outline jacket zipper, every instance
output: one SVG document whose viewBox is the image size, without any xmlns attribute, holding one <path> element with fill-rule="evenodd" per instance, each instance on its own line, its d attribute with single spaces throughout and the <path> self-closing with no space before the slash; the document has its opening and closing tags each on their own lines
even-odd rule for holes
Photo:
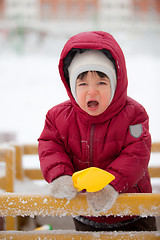
<svg viewBox="0 0 160 240">
<path fill-rule="evenodd" d="M 95 124 L 92 124 L 91 126 L 90 135 L 90 139 L 89 150 L 90 148 L 89 153 L 89 162 L 91 168 L 93 165 L 93 139 L 95 127 Z"/>
</svg>

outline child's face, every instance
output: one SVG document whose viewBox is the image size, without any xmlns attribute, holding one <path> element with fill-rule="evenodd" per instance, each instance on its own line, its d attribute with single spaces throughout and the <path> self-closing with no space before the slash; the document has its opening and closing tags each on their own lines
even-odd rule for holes
<svg viewBox="0 0 160 240">
<path fill-rule="evenodd" d="M 102 113 L 106 110 L 109 105 L 111 97 L 111 87 L 109 78 L 104 74 L 99 75 L 98 73 L 94 71 L 92 72 L 88 71 L 83 77 L 81 73 L 80 75 L 77 79 L 76 84 L 76 93 L 77 101 L 80 107 L 90 115 L 95 116 L 96 116 Z"/>
</svg>

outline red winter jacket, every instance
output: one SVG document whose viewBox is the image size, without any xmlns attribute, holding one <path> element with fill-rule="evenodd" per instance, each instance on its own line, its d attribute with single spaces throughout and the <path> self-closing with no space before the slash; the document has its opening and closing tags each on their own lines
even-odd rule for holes
<svg viewBox="0 0 160 240">
<path fill-rule="evenodd" d="M 110 34 L 103 32 L 88 32 L 78 34 L 70 39 L 65 45 L 60 57 L 59 68 L 60 75 L 69 96 L 70 100 L 60 104 L 48 111 L 46 118 L 44 129 L 39 139 L 39 155 L 41 168 L 43 175 L 47 182 L 51 182 L 56 178 L 63 175 L 71 175 L 76 171 L 84 169 L 93 166 L 103 169 L 111 173 L 115 176 L 115 180 L 110 183 L 119 193 L 142 193 L 152 192 L 151 188 L 150 179 L 148 171 L 148 165 L 150 157 L 151 147 L 151 137 L 148 128 L 148 116 L 144 108 L 138 103 L 127 96 L 127 75 L 124 56 L 121 49 L 115 40 Z M 64 59 L 67 59 L 68 53 L 75 49 L 104 49 L 109 50 L 115 60 L 117 71 L 117 86 L 114 97 L 109 107 L 103 113 L 98 116 L 90 116 L 79 107 L 72 95 L 66 78 L 64 74 Z M 101 218 L 97 218 L 99 222 L 104 221 L 110 221 Z"/>
</svg>

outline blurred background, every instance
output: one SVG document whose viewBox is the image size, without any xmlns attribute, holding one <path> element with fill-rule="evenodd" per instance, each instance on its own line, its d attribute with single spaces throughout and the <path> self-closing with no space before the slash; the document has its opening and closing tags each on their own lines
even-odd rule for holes
<svg viewBox="0 0 160 240">
<path fill-rule="evenodd" d="M 112 34 L 121 46 L 126 58 L 129 82 L 128 91 L 128 95 L 134 98 L 142 104 L 146 109 L 150 117 L 150 130 L 154 141 L 160 140 L 159 111 L 160 96 L 159 92 L 160 86 L 160 77 L 159 73 L 160 65 L 160 0 L 118 0 L 114 1 L 110 0 L 0 0 L 0 142 L 17 141 L 23 143 L 36 143 L 44 125 L 45 115 L 50 108 L 68 98 L 59 76 L 58 69 L 58 64 L 60 53 L 66 41 L 73 35 L 82 31 L 101 30 L 106 31 Z"/>
<path fill-rule="evenodd" d="M 119 43 L 125 55 L 129 81 L 128 88 L 128 95 L 142 104 L 146 109 L 150 118 L 150 130 L 153 142 L 160 141 L 160 76 L 159 72 L 160 66 L 160 0 L 0 0 L 0 144 L 11 142 L 16 142 L 16 144 L 36 144 L 44 126 L 45 116 L 48 110 L 55 105 L 68 99 L 65 89 L 60 79 L 58 71 L 58 63 L 61 51 L 66 41 L 74 34 L 84 31 L 101 30 L 111 33 Z M 23 182 L 16 180 L 15 188 L 15 192 L 48 192 L 47 188 L 38 187 L 25 178 Z M 38 156 L 36 156 L 36 161 L 23 157 L 23 166 L 27 168 L 39 166 Z M 36 218 L 40 225 L 47 222 L 51 222 L 55 229 L 59 227 L 59 221 L 56 216 L 55 218 L 47 219 Z M 61 219 L 61 227 L 64 229 L 73 228 L 73 222 Z M 159 160 L 159 155 L 154 154 L 150 162 L 154 165 L 154 158 L 157 166 Z M 156 187 L 159 180 L 154 182 L 152 179 L 153 190 L 159 192 L 160 187 Z M 34 224 L 29 221 L 28 226 L 24 229 L 33 229 L 35 222 L 33 218 Z M 0 176 L 3 176 L 4 170 L 0 164 Z"/>
</svg>

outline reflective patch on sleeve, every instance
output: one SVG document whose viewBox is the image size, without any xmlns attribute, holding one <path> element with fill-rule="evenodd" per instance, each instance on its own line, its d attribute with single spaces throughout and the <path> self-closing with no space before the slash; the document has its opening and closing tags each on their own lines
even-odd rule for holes
<svg viewBox="0 0 160 240">
<path fill-rule="evenodd" d="M 142 134 L 143 133 L 143 129 L 142 124 L 138 124 L 136 125 L 130 125 L 129 128 L 131 136 L 136 137 L 134 138 L 139 138 Z"/>
</svg>

